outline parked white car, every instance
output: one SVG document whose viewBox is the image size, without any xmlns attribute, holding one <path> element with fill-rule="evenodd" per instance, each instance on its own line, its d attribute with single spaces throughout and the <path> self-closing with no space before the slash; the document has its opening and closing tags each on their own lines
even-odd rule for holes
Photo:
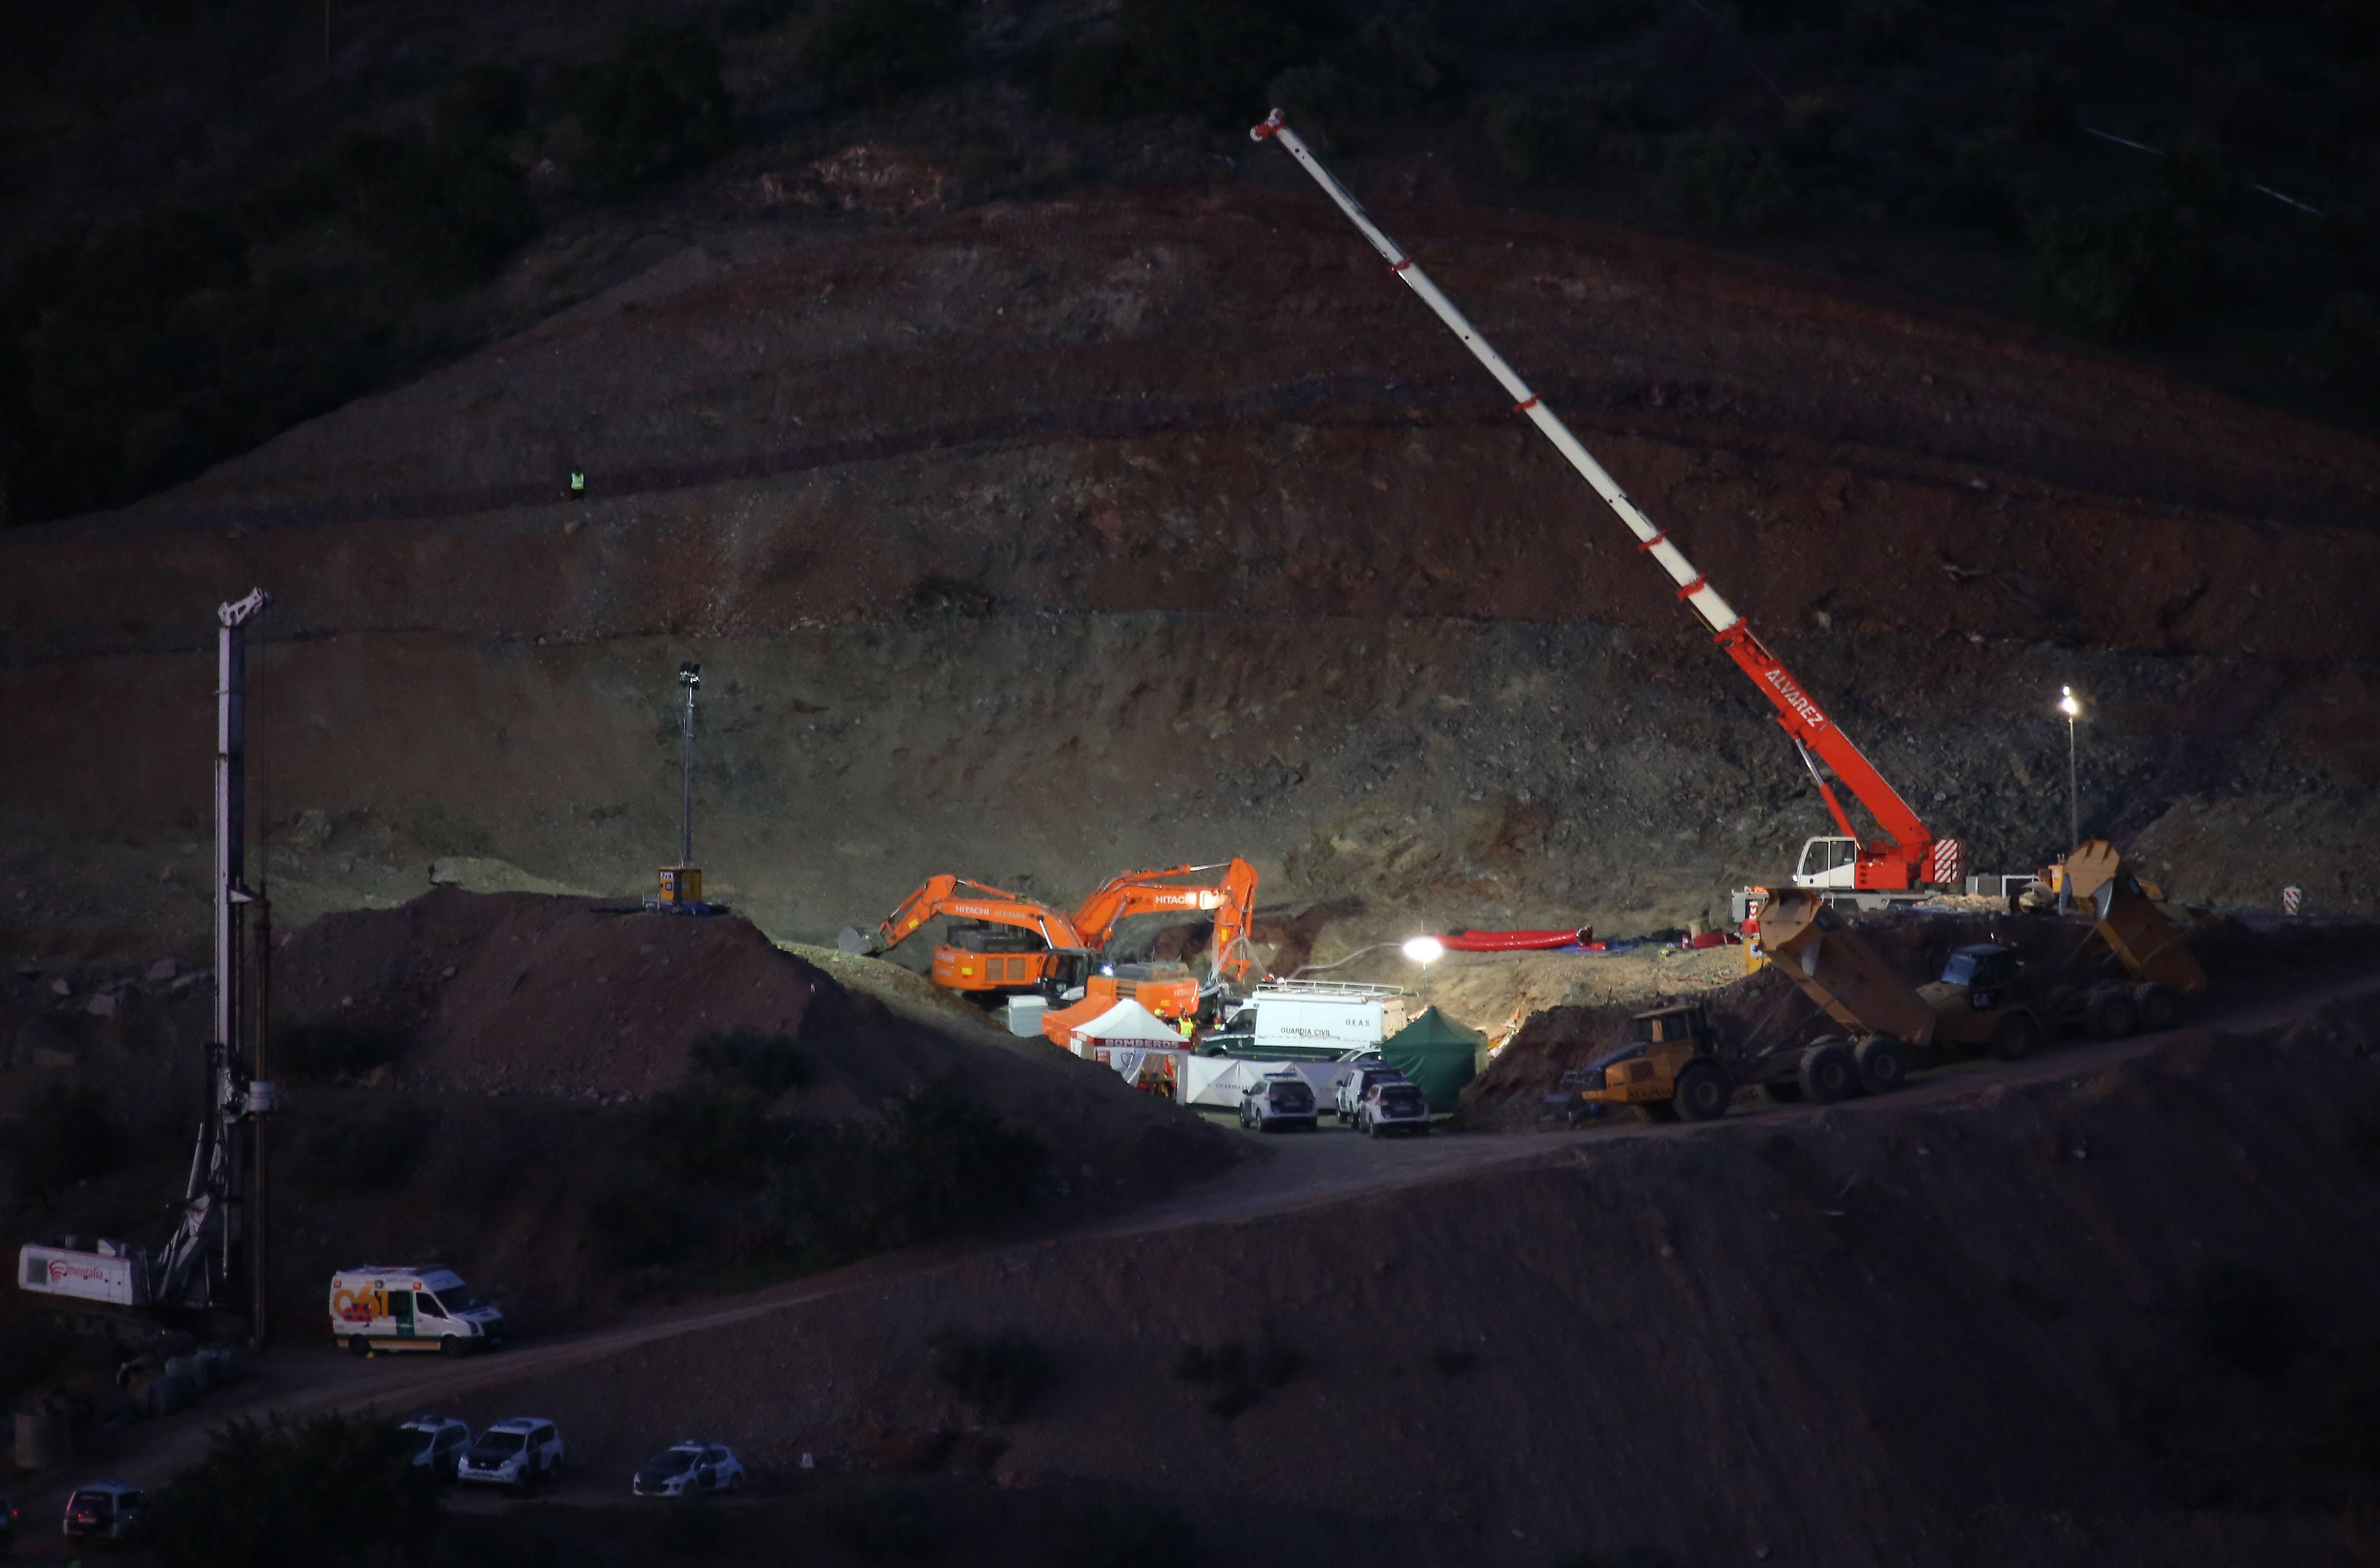
<svg viewBox="0 0 2380 1568">
<path fill-rule="evenodd" d="M 143 1492 L 127 1482 L 110 1481 L 79 1487 L 70 1496 L 64 1514 L 63 1532 L 68 1540 L 121 1540 L 135 1528 L 143 1502 Z"/>
<path fill-rule="evenodd" d="M 459 1480 L 524 1489 L 535 1481 L 552 1478 L 560 1472 L 564 1460 L 564 1443 L 553 1422 L 542 1418 L 515 1417 L 498 1423 L 485 1430 L 460 1456 L 455 1474 Z"/>
<path fill-rule="evenodd" d="M 441 1478 L 455 1478 L 460 1455 L 470 1446 L 470 1431 L 465 1423 L 452 1418 L 425 1415 L 404 1423 L 400 1428 L 413 1441 L 412 1466 L 430 1469 Z"/>
<path fill-rule="evenodd" d="M 1405 1074 L 1375 1057 L 1371 1062 L 1353 1064 L 1351 1070 L 1334 1079 L 1334 1105 L 1338 1119 L 1343 1124 L 1353 1123 L 1365 1095 L 1376 1085 L 1391 1082 L 1410 1083 Z"/>
<path fill-rule="evenodd" d="M 1268 1076 L 1244 1089 L 1238 1112 L 1241 1126 L 1263 1132 L 1292 1127 L 1313 1131 L 1319 1122 L 1316 1097 L 1309 1084 L 1293 1072 Z"/>
<path fill-rule="evenodd" d="M 632 1480 L 633 1495 L 683 1498 L 715 1492 L 740 1491 L 746 1480 L 746 1469 L 729 1448 L 690 1440 L 676 1445 L 650 1460 L 637 1470 Z"/>
<path fill-rule="evenodd" d="M 1431 1130 L 1432 1117 L 1427 1097 L 1419 1087 L 1399 1074 L 1397 1078 L 1374 1082 L 1357 1105 L 1354 1119 L 1355 1130 L 1376 1138 L 1393 1133 L 1426 1135 Z"/>
</svg>

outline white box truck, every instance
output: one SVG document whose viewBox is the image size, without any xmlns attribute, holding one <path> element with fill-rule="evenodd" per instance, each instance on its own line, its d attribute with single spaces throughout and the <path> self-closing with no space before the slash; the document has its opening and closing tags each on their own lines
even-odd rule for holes
<svg viewBox="0 0 2380 1568">
<path fill-rule="evenodd" d="M 505 1336 L 503 1315 L 452 1270 L 441 1268 L 396 1268 L 369 1265 L 336 1272 L 331 1283 L 329 1297 L 330 1326 L 334 1338 L 358 1355 L 397 1350 L 442 1351 L 449 1355 L 497 1346 Z"/>
</svg>

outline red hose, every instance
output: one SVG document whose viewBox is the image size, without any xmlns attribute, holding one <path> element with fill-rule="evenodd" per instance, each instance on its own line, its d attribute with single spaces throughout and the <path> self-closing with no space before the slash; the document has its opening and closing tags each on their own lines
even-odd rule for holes
<svg viewBox="0 0 2380 1568">
<path fill-rule="evenodd" d="M 1575 929 L 1497 931 L 1458 930 L 1436 938 L 1450 951 L 1481 953 L 1543 951 L 1585 945 L 1593 940 L 1592 927 Z"/>
</svg>

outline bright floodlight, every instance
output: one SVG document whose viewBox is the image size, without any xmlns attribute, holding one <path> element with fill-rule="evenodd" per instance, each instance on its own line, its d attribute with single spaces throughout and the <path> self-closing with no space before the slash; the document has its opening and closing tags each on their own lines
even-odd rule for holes
<svg viewBox="0 0 2380 1568">
<path fill-rule="evenodd" d="M 2062 687 L 2058 710 L 2070 719 L 2079 715 L 2080 704 L 2071 690 L 2070 687 Z"/>
<path fill-rule="evenodd" d="M 1418 936 L 1403 942 L 1402 952 L 1411 961 L 1426 966 L 1441 957 L 1445 951 L 1443 943 L 1431 936 Z"/>
</svg>

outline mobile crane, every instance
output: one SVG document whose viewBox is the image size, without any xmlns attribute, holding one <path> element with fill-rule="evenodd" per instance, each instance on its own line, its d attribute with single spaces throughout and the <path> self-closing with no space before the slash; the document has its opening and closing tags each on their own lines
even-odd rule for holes
<svg viewBox="0 0 2380 1568">
<path fill-rule="evenodd" d="M 1569 429 L 1523 381 L 1425 273 L 1376 223 L 1315 156 L 1276 109 L 1249 132 L 1253 140 L 1276 140 L 1315 180 L 1385 261 L 1514 399 L 1514 411 L 1527 417 L 1615 513 L 1676 585 L 1676 594 L 1771 704 L 1813 778 L 1841 836 L 1809 839 L 1791 880 L 1796 886 L 1823 891 L 1831 902 L 1872 904 L 1918 897 L 1925 884 L 1959 884 L 1965 873 L 1963 841 L 1937 837 L 1668 535 L 1641 511 Z M 1882 831 L 1880 836 L 1860 836 L 1819 766 L 1821 761 L 1868 811 Z"/>
</svg>

